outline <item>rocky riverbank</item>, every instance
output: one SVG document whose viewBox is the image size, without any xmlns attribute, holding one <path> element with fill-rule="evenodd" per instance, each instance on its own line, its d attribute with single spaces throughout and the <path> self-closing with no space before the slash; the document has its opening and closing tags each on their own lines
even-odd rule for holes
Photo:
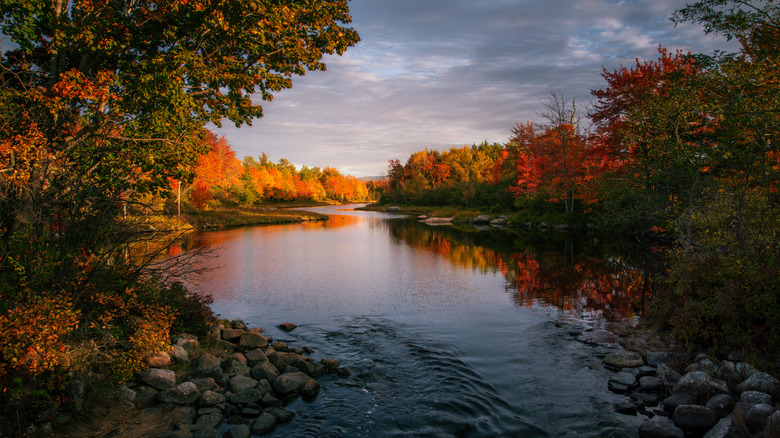
<svg viewBox="0 0 780 438">
<path fill-rule="evenodd" d="M 155 425 L 152 430 L 146 430 L 143 435 L 170 438 L 196 437 L 236 438 L 269 433 L 279 424 L 292 421 L 296 414 L 283 407 L 295 398 L 312 399 L 317 396 L 320 386 L 316 378 L 328 373 L 350 374 L 349 370 L 340 366 L 338 360 L 324 359 L 317 362 L 304 355 L 312 352 L 307 348 L 291 348 L 284 342 L 263 335 L 263 330 L 259 328 L 250 329 L 239 321 L 226 326 L 213 326 L 206 340 L 185 334 L 177 335 L 170 353 L 160 353 L 148 359 L 149 368 L 115 391 L 119 404 L 140 411 L 134 422 Z M 68 408 L 77 418 L 84 404 L 84 383 L 76 378 L 67 389 L 73 405 Z M 123 428 L 110 433 L 117 436 L 133 436 L 133 430 Z M 295 329 L 293 324 L 285 324 L 279 328 L 287 331 Z M 76 425 L 65 431 L 66 436 L 77 429 Z"/>
<path fill-rule="evenodd" d="M 614 408 L 617 412 L 628 415 L 643 415 L 648 419 L 639 426 L 638 434 L 640 438 L 700 437 L 711 438 L 729 438 L 780 437 L 780 411 L 777 406 L 780 399 L 780 380 L 735 357 L 720 361 L 705 354 L 700 354 L 691 361 L 688 355 L 667 351 L 653 351 L 643 354 L 630 351 L 622 351 L 605 357 L 603 361 L 605 366 L 615 371 L 608 383 L 609 390 L 625 395 L 625 399 L 615 404 Z M 687 364 L 681 368 L 678 364 Z"/>
</svg>

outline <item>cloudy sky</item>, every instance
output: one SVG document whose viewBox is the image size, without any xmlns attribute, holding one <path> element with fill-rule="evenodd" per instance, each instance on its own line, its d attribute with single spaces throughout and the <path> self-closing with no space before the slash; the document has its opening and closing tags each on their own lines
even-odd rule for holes
<svg viewBox="0 0 780 438">
<path fill-rule="evenodd" d="M 273 102 L 263 104 L 265 116 L 250 127 L 237 128 L 226 125 L 213 131 L 227 138 L 239 157 L 266 152 L 273 161 L 285 158 L 297 165 L 337 167 L 342 173 L 360 177 L 385 175 L 388 159 L 406 159 L 413 152 L 427 148 L 442 150 L 484 141 L 505 143 L 515 122 L 538 121 L 543 102 L 553 89 L 575 99 L 584 110 L 589 101 L 590 90 L 604 87 L 602 71 L 635 64 L 635 58 L 657 59 L 657 46 L 706 54 L 718 49 L 735 49 L 732 43 L 704 34 L 701 29 L 690 25 L 675 26 L 667 19 L 675 9 L 685 6 L 684 0 L 354 0 L 349 3 L 354 26 L 363 40 L 340 57 L 325 58 L 329 70 L 295 78 L 293 88 L 277 94 Z"/>
</svg>

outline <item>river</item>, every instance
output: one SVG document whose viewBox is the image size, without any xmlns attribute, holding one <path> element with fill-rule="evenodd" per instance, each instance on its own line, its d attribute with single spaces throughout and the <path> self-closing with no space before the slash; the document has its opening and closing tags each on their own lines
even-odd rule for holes
<svg viewBox="0 0 780 438">
<path fill-rule="evenodd" d="M 194 285 L 214 298 L 213 310 L 224 318 L 240 319 L 293 346 L 314 348 L 311 358 L 336 358 L 353 373 L 348 378 L 330 374 L 319 379 L 323 389 L 313 402 L 295 401 L 286 407 L 298 413 L 293 422 L 279 427 L 269 436 L 390 437 L 412 436 L 625 437 L 635 437 L 640 418 L 613 413 L 612 404 L 621 398 L 606 389 L 610 373 L 601 365 L 601 358 L 618 348 L 612 328 L 634 323 L 646 297 L 652 292 L 652 250 L 602 237 L 567 238 L 559 233 L 425 225 L 401 215 L 353 210 L 348 205 L 312 208 L 331 217 L 325 222 L 254 227 L 202 233 L 194 244 L 211 248 L 213 257 L 202 262 L 212 269 Z M 293 332 L 282 332 L 277 326 L 287 321 L 299 325 Z"/>
</svg>

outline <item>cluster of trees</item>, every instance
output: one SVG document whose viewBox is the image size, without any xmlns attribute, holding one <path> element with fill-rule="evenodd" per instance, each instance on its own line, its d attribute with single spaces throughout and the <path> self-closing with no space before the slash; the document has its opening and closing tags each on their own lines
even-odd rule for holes
<svg viewBox="0 0 780 438">
<path fill-rule="evenodd" d="M 201 325 L 209 311 L 202 299 L 156 276 L 152 257 L 128 257 L 134 244 L 161 235 L 123 211 L 139 199 L 169 190 L 169 180 L 188 181 L 199 157 L 208 151 L 204 126 L 227 119 L 240 127 L 263 115 L 258 96 L 267 102 L 277 92 L 292 86 L 292 77 L 325 68 L 324 54 L 341 54 L 359 40 L 357 33 L 346 25 L 351 21 L 347 0 L 276 1 L 180 0 L 62 0 L 40 1 L 0 0 L 0 32 L 13 48 L 0 53 L 0 346 L 0 402 L 5 408 L 0 420 L 0 435 L 20 435 L 31 416 L 34 420 L 36 403 L 49 404 L 47 391 L 58 391 L 71 373 L 95 370 L 124 380 L 141 366 L 144 355 L 169 343 L 169 330 L 182 328 L 184 319 Z"/>
<path fill-rule="evenodd" d="M 209 151 L 200 156 L 194 168 L 194 178 L 191 184 L 179 187 L 180 181 L 171 179 L 170 184 L 171 191 L 168 195 L 169 200 L 182 198 L 196 209 L 215 208 L 234 205 L 249 206 L 260 204 L 263 200 L 280 201 L 321 201 L 327 199 L 339 201 L 367 201 L 371 195 L 368 185 L 352 176 L 342 175 L 337 169 L 329 167 L 322 169 L 316 167 L 310 168 L 304 165 L 299 170 L 287 160 L 283 158 L 276 163 L 271 162 L 266 154 L 262 153 L 257 160 L 250 156 L 244 157 L 243 161 L 239 160 L 226 139 L 206 130 L 205 141 L 210 147 Z"/>
<path fill-rule="evenodd" d="M 656 313 L 683 340 L 733 348 L 780 349 L 780 248 L 777 244 L 780 227 L 780 156 L 778 149 L 780 129 L 780 7 L 773 1 L 701 0 L 673 13 L 674 23 L 690 22 L 703 25 L 705 31 L 738 40 L 742 47 L 737 53 L 693 54 L 659 49 L 659 57 L 602 73 L 607 87 L 592 92 L 596 103 L 587 115 L 590 123 L 585 130 L 574 101 L 554 92 L 541 114 L 546 123 L 517 125 L 508 143 L 490 150 L 491 162 L 472 166 L 476 173 L 492 168 L 494 177 L 480 179 L 481 184 L 492 185 L 494 195 L 475 199 L 486 208 L 507 189 L 514 199 L 510 206 L 527 216 L 555 213 L 557 222 L 586 219 L 610 230 L 632 231 L 653 230 L 674 238 L 680 244 L 669 273 L 672 290 L 656 301 Z M 392 160 L 387 172 L 391 180 L 384 197 L 389 201 L 403 199 L 420 203 L 428 201 L 468 205 L 467 196 L 434 197 L 445 186 L 462 188 L 462 180 L 452 174 L 452 160 L 436 159 L 443 154 L 428 151 L 413 154 L 404 166 Z"/>
</svg>

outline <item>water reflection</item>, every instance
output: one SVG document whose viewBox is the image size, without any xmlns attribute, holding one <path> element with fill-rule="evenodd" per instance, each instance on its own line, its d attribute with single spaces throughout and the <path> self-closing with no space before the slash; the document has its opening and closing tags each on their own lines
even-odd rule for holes
<svg viewBox="0 0 780 438">
<path fill-rule="evenodd" d="M 483 273 L 501 272 L 506 281 L 505 288 L 516 306 L 529 307 L 540 305 L 554 306 L 579 318 L 604 318 L 609 321 L 632 319 L 640 314 L 647 300 L 653 293 L 656 274 L 660 272 L 661 260 L 653 254 L 649 246 L 633 241 L 627 242 L 613 237 L 608 240 L 595 236 L 574 237 L 553 232 L 544 232 L 521 229 L 501 229 L 477 230 L 471 227 L 433 227 L 414 221 L 395 221 L 389 223 L 390 231 L 395 238 L 415 248 L 437 254 L 454 265 L 477 270 Z"/>
</svg>

